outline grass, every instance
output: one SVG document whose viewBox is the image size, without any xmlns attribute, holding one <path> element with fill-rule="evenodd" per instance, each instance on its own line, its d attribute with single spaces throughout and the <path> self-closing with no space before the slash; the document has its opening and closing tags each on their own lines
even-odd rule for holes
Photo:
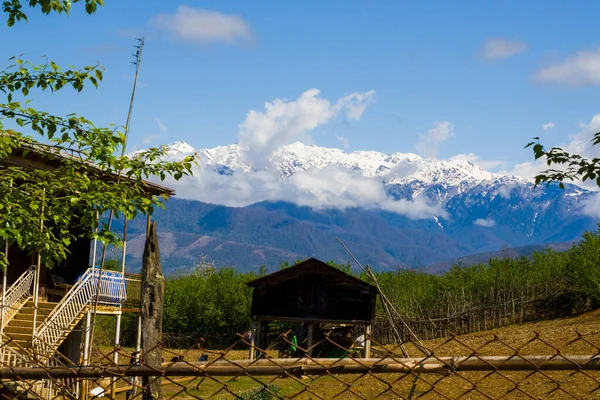
<svg viewBox="0 0 600 400">
<path fill-rule="evenodd" d="M 356 375 L 336 375 L 292 377 L 273 376 L 256 378 L 247 376 L 208 378 L 182 378 L 163 385 L 164 398 L 204 398 L 225 399 L 234 398 L 233 393 L 244 398 L 251 398 L 257 389 L 272 384 L 276 385 L 278 396 L 301 399 L 324 398 L 354 399 L 359 398 L 410 398 L 411 390 L 414 398 L 432 399 L 445 398 L 477 399 L 489 397 L 510 399 L 533 398 L 600 398 L 600 371 L 548 371 L 542 372 L 510 371 L 464 372 L 446 375 L 436 374 L 402 375 L 398 374 Z M 430 340 L 422 343 L 437 356 L 467 356 L 476 353 L 483 356 L 510 356 L 517 353 L 523 355 L 553 355 L 559 353 L 569 355 L 595 355 L 600 353 L 600 309 L 575 317 L 517 325 L 450 338 Z M 209 354 L 209 361 L 221 358 L 232 359 L 247 359 L 249 353 L 243 349 L 223 353 L 215 352 Z M 187 361 L 197 361 L 202 351 L 195 349 L 187 351 L 165 349 L 164 358 L 169 359 L 169 354 L 182 354 Z M 420 357 L 421 353 L 411 344 L 406 347 L 412 357 Z M 262 392 L 256 399 L 269 399 L 268 393 Z M 384 346 L 385 350 L 399 350 L 393 346 Z"/>
</svg>

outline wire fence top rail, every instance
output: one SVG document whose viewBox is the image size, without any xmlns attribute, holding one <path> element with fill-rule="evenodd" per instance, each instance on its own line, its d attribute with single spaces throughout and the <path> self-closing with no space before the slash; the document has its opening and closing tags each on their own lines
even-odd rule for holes
<svg viewBox="0 0 600 400">
<path fill-rule="evenodd" d="M 340 328 L 331 328 L 309 348 L 303 340 L 295 340 L 292 328 L 272 336 L 263 348 L 254 347 L 255 359 L 249 359 L 251 344 L 248 332 L 242 333 L 224 349 L 206 348 L 202 339 L 187 349 L 167 348 L 162 344 L 149 351 L 161 351 L 163 362 L 159 365 L 148 365 L 143 358 L 138 361 L 131 349 L 111 346 L 95 347 L 89 365 L 58 365 L 29 363 L 25 366 L 0 365 L 0 381 L 7 385 L 13 382 L 16 391 L 35 392 L 42 398 L 91 398 L 138 399 L 147 398 L 149 385 L 158 383 L 162 388 L 162 399 L 194 398 L 201 399 L 327 399 L 331 398 L 350 399 L 517 399 L 564 398 L 587 399 L 600 398 L 600 331 L 591 329 L 581 333 L 572 327 L 562 328 L 560 337 L 531 331 L 523 334 L 517 339 L 505 332 L 479 334 L 470 336 L 454 336 L 422 343 L 428 354 L 420 353 L 420 348 L 409 342 L 403 344 L 411 356 L 403 357 L 398 344 L 380 344 L 373 340 L 371 358 L 362 358 L 363 348 L 355 341 L 347 341 L 347 336 L 339 333 Z M 325 358 L 311 356 L 319 348 L 327 348 L 327 354 L 339 354 Z M 112 362 L 118 353 L 118 363 Z M 28 359 L 35 361 L 35 354 Z"/>
<path fill-rule="evenodd" d="M 434 358 L 388 358 L 354 359 L 320 358 L 241 360 L 225 360 L 214 362 L 175 362 L 158 367 L 127 365 L 64 366 L 44 367 L 0 367 L 0 379 L 44 379 L 124 377 L 149 376 L 158 377 L 189 376 L 233 376 L 237 375 L 268 376 L 288 373 L 295 374 L 302 373 L 308 375 L 331 374 L 371 374 L 426 373 L 437 374 L 457 371 L 600 371 L 600 356 L 577 356 L 557 355 L 555 356 L 515 356 L 511 357 L 497 356 L 446 357 Z"/>
</svg>

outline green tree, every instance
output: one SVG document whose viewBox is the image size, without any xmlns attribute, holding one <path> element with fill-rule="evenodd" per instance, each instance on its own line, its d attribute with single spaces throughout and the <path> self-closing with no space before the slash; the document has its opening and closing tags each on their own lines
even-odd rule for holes
<svg viewBox="0 0 600 400">
<path fill-rule="evenodd" d="M 548 166 L 557 165 L 564 166 L 560 169 L 550 168 L 541 172 L 535 178 L 535 184 L 545 183 L 558 182 L 560 187 L 564 188 L 564 181 L 568 180 L 572 181 L 580 179 L 583 181 L 590 180 L 595 180 L 596 184 L 600 187 L 600 157 L 590 159 L 577 154 L 570 153 L 565 151 L 559 147 L 553 147 L 549 150 L 540 142 L 539 137 L 535 137 L 533 142 L 527 143 L 526 148 L 531 147 L 533 151 L 535 159 L 545 159 Z M 593 146 L 600 144 L 600 132 L 597 132 L 591 141 Z"/>
<path fill-rule="evenodd" d="M 163 207 L 162 199 L 147 194 L 143 180 L 155 175 L 163 181 L 168 175 L 177 179 L 190 174 L 196 157 L 192 156 L 180 162 L 161 161 L 166 148 L 152 148 L 134 157 L 122 156 L 126 143 L 126 133 L 113 126 L 106 128 L 96 127 L 90 120 L 76 114 L 56 115 L 36 109 L 31 101 L 35 92 L 55 92 L 71 89 L 79 92 L 89 85 L 97 86 L 103 78 L 103 66 L 95 65 L 64 69 L 50 60 L 38 65 L 21 58 L 12 57 L 8 67 L 0 72 L 0 160 L 4 160 L 17 151 L 22 151 L 25 156 L 32 151 L 43 154 L 45 158 L 59 160 L 55 171 L 34 170 L 8 164 L 0 168 L 0 238 L 31 252 L 40 254 L 43 262 L 50 267 L 67 256 L 69 245 L 79 236 L 96 237 L 106 244 L 120 245 L 120 238 L 110 231 L 107 222 L 98 222 L 97 216 L 112 210 L 119 216 L 133 217 L 139 213 L 151 214 L 155 207 Z M 2 3 L 2 11 L 6 15 L 9 27 L 20 21 L 27 21 L 25 10 L 68 14 L 72 6 L 83 4 L 87 13 L 92 15 L 104 0 L 7 0 Z M 6 267 L 6 256 L 0 249 L 0 267 Z"/>
</svg>

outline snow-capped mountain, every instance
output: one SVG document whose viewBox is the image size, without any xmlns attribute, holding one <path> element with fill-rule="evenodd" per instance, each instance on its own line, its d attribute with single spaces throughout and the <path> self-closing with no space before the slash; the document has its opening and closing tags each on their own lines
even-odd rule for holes
<svg viewBox="0 0 600 400">
<path fill-rule="evenodd" d="M 427 159 L 413 153 L 400 153 L 386 154 L 374 151 L 355 151 L 348 153 L 340 149 L 320 147 L 296 142 L 279 148 L 271 157 L 271 163 L 276 166 L 283 179 L 298 172 L 319 169 L 332 165 L 340 166 L 359 173 L 368 178 L 378 178 L 390 184 L 404 184 L 418 181 L 424 184 L 435 184 L 443 181 L 451 185 L 457 185 L 466 180 L 474 183 L 495 178 L 500 176 L 484 170 L 468 161 L 462 160 L 447 160 Z M 197 152 L 202 163 L 215 168 L 226 167 L 232 170 L 249 171 L 253 169 L 251 165 L 245 162 L 243 152 L 238 144 L 217 147 L 209 149 L 194 150 L 192 146 L 184 142 L 176 142 L 166 147 L 169 155 L 185 155 Z"/>
<path fill-rule="evenodd" d="M 399 265 L 422 266 L 472 254 L 499 250 L 504 247 L 528 246 L 577 240 L 583 232 L 597 228 L 597 217 L 585 211 L 596 194 L 574 185 L 538 187 L 522 178 L 491 173 L 468 161 L 427 159 L 415 154 L 387 154 L 371 151 L 346 152 L 342 150 L 295 143 L 282 147 L 272 155 L 266 167 L 258 171 L 248 163 L 240 146 L 236 144 L 208 149 L 196 149 L 183 142 L 175 142 L 167 147 L 168 159 L 176 160 L 193 153 L 198 153 L 200 169 L 194 177 L 175 186 L 181 197 L 202 201 L 174 200 L 166 210 L 155 213 L 165 232 L 171 234 L 172 265 L 184 266 L 200 254 L 207 254 L 220 264 L 225 263 L 246 268 L 263 264 L 276 265 L 283 259 L 293 260 L 310 256 L 347 262 L 346 255 L 334 239 L 340 236 L 357 253 L 359 258 L 379 268 L 394 268 Z M 224 207 L 241 195 L 254 200 L 232 207 Z"/>
<path fill-rule="evenodd" d="M 360 151 L 346 152 L 340 149 L 322 147 L 295 142 L 278 149 L 271 157 L 270 164 L 276 168 L 282 180 L 300 172 L 312 171 L 334 166 L 343 168 L 368 179 L 375 179 L 382 182 L 399 198 L 413 199 L 424 193 L 431 201 L 445 201 L 456 195 L 485 182 L 496 185 L 526 184 L 526 180 L 519 177 L 509 177 L 486 171 L 468 160 L 445 160 L 425 158 L 413 153 L 395 153 L 389 154 L 373 151 Z M 179 159 L 190 154 L 197 153 L 201 165 L 205 168 L 227 174 L 236 171 L 247 173 L 254 171 L 253 166 L 246 162 L 243 152 L 239 144 L 235 144 L 206 149 L 195 149 L 187 143 L 179 141 L 167 146 L 167 152 L 171 159 Z M 397 186 L 404 189 L 399 191 Z"/>
</svg>

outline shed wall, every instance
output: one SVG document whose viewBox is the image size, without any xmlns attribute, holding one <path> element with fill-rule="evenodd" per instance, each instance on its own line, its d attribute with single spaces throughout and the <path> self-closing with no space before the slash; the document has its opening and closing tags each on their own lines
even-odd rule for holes
<svg viewBox="0 0 600 400">
<path fill-rule="evenodd" d="M 304 273 L 291 279 L 274 282 L 269 282 L 258 286 L 254 288 L 251 315 L 256 318 L 271 319 L 285 319 L 314 321 L 369 322 L 373 321 L 375 312 L 375 293 L 355 283 L 342 279 L 338 275 L 324 273 L 320 270 L 309 270 Z"/>
</svg>

